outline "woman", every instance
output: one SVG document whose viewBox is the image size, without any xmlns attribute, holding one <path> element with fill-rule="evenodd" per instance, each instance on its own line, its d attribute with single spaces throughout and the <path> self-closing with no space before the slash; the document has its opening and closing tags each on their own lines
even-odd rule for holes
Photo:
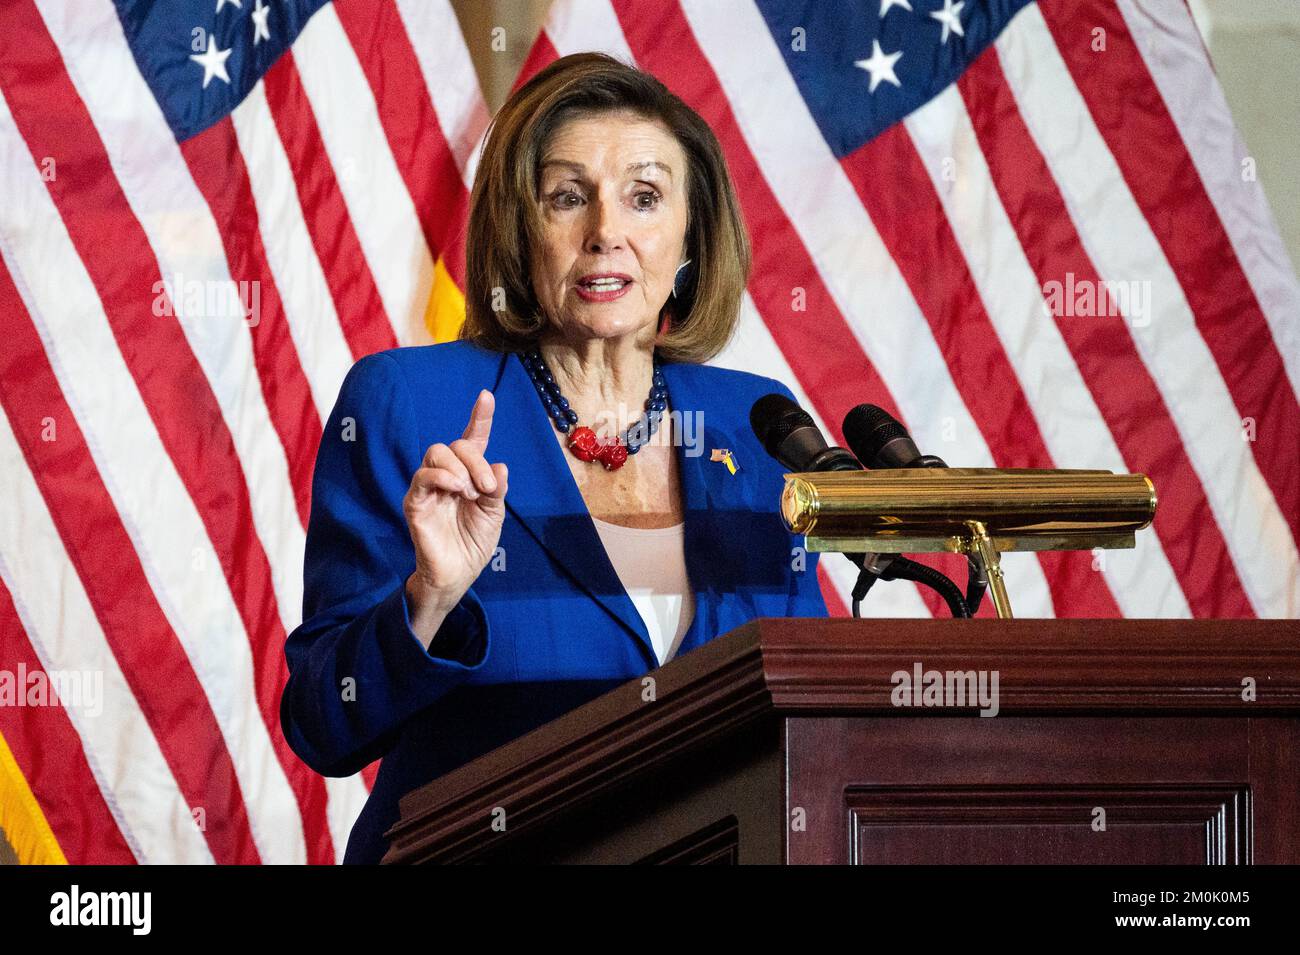
<svg viewBox="0 0 1300 955">
<path fill-rule="evenodd" d="M 515 93 L 494 119 L 475 178 L 467 241 L 467 314 L 460 341 L 369 355 L 350 370 L 322 438 L 315 473 L 305 568 L 304 621 L 286 641 L 289 677 L 280 706 L 284 731 L 296 754 L 323 775 L 348 776 L 383 756 L 376 784 L 349 840 L 345 862 L 378 862 L 404 793 L 618 685 L 758 616 L 826 616 L 815 563 L 778 517 L 783 468 L 763 452 L 747 421 L 752 402 L 768 392 L 791 392 L 775 379 L 703 365 L 723 348 L 735 329 L 750 262 L 748 241 L 719 145 L 704 121 L 652 77 L 598 53 L 560 58 Z"/>
</svg>

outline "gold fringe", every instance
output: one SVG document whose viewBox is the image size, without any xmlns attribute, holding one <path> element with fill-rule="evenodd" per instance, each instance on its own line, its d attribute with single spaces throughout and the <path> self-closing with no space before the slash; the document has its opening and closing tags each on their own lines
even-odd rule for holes
<svg viewBox="0 0 1300 955">
<path fill-rule="evenodd" d="M 67 865 L 67 860 L 48 822 L 2 734 L 0 734 L 0 826 L 22 865 L 45 864 Z"/>
<path fill-rule="evenodd" d="M 443 259 L 439 257 L 436 263 L 433 287 L 424 317 L 426 327 L 435 343 L 445 342 L 455 340 L 465 319 L 465 304 L 464 295 L 446 269 Z"/>
</svg>

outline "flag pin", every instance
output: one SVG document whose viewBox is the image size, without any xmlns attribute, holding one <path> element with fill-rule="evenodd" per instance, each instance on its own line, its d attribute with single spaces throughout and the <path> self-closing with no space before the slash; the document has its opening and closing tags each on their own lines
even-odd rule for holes
<svg viewBox="0 0 1300 955">
<path fill-rule="evenodd" d="M 738 469 L 734 456 L 729 449 L 711 449 L 711 462 L 724 462 L 732 475 L 736 474 Z"/>
</svg>

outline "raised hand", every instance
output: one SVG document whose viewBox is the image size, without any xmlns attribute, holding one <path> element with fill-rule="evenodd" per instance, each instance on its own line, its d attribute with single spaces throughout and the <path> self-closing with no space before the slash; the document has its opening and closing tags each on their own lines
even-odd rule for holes
<svg viewBox="0 0 1300 955">
<path fill-rule="evenodd" d="M 416 568 L 406 585 L 414 632 L 428 645 L 444 617 L 453 609 L 491 558 L 499 540 L 505 511 L 504 497 L 507 491 L 507 467 L 503 462 L 489 465 L 485 457 L 494 413 L 494 395 L 485 389 L 479 393 L 462 436 L 449 444 L 436 443 L 428 448 L 404 499 L 403 508 L 415 550 Z"/>
</svg>

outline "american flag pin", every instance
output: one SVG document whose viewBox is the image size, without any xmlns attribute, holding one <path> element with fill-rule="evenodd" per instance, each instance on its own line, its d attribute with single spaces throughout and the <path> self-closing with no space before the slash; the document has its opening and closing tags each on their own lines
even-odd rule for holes
<svg viewBox="0 0 1300 955">
<path fill-rule="evenodd" d="M 733 475 L 738 471 L 738 466 L 732 453 L 729 449 L 711 449 L 711 462 L 724 462 L 727 466 L 729 472 Z"/>
</svg>

